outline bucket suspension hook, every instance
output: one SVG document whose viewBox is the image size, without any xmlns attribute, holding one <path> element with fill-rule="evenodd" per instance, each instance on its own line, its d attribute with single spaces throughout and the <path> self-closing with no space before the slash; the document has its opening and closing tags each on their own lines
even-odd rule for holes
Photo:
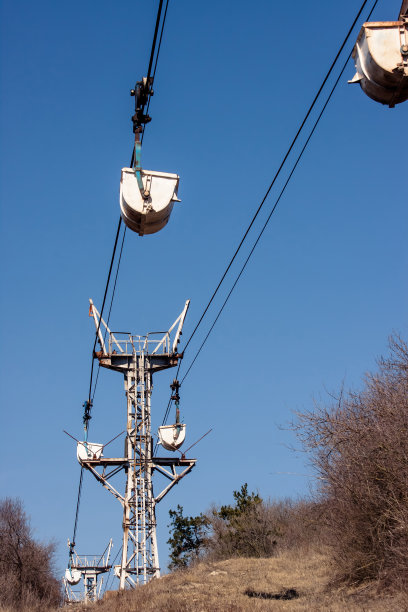
<svg viewBox="0 0 408 612">
<path fill-rule="evenodd" d="M 88 425 L 89 421 L 92 417 L 91 416 L 91 411 L 93 404 L 92 400 L 86 400 L 83 405 L 84 411 L 83 419 L 84 429 L 84 446 L 86 450 L 86 451 L 88 455 Z"/>
<path fill-rule="evenodd" d="M 141 173 L 142 172 L 141 161 L 141 144 L 139 138 L 139 133 L 137 132 L 135 140 L 135 167 L 134 165 L 135 174 L 139 190 L 143 199 L 149 198 L 150 194 L 150 183 L 148 179 L 146 183 L 146 188 L 143 184 Z"/>
<path fill-rule="evenodd" d="M 179 426 L 180 424 L 180 415 L 179 404 L 180 400 L 179 389 L 181 385 L 177 379 L 174 379 L 172 384 L 170 386 L 172 390 L 172 394 L 171 399 L 175 401 L 176 411 L 176 425 Z"/>
<path fill-rule="evenodd" d="M 153 83 L 153 77 L 148 78 L 144 77 L 142 80 L 136 83 L 135 88 L 130 91 L 131 96 L 135 96 L 135 112 L 132 117 L 133 129 L 135 136 L 135 142 L 134 155 L 135 163 L 134 170 L 140 192 L 143 199 L 147 199 L 150 195 L 150 187 L 149 183 L 146 183 L 146 187 L 144 187 L 141 175 L 142 170 L 141 165 L 141 148 L 140 135 L 142 132 L 145 125 L 151 121 L 151 117 L 147 114 L 145 114 L 145 106 L 148 104 L 150 96 L 154 94 L 152 87 Z"/>
</svg>

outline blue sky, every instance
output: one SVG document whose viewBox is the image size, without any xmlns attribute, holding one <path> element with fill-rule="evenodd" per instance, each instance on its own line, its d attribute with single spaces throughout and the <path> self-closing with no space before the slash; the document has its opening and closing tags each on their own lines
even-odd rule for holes
<svg viewBox="0 0 408 612">
<path fill-rule="evenodd" d="M 38 538 L 56 540 L 60 569 L 67 561 L 66 540 L 72 533 L 79 470 L 72 441 L 61 430 L 81 436 L 82 403 L 86 399 L 94 328 L 88 316 L 88 297 L 100 306 L 119 213 L 118 197 L 121 168 L 129 163 L 132 144 L 130 87 L 146 73 L 157 2 L 37 2 L 2 0 L 1 107 L 2 390 L 1 495 L 22 497 Z M 250 263 L 210 339 L 183 386 L 181 406 L 190 444 L 213 426 L 213 432 L 194 449 L 199 465 L 158 507 L 161 564 L 165 566 L 168 510 L 180 503 L 188 514 L 197 514 L 213 503 L 228 503 L 242 483 L 270 498 L 305 495 L 313 481 L 304 456 L 289 449 L 296 442 L 286 428 L 294 410 L 310 408 L 315 398 L 326 401 L 326 390 L 360 385 L 364 372 L 375 367 L 375 357 L 387 351 L 387 336 L 395 330 L 407 336 L 407 155 L 404 134 L 408 102 L 391 110 L 368 99 L 357 86 L 346 85 L 355 72 L 351 61 L 318 129 Z M 198 3 L 171 0 L 150 113 L 154 120 L 147 128 L 142 157 L 145 167 L 180 174 L 179 203 L 167 227 L 157 235 L 141 238 L 128 231 L 111 320 L 112 328 L 140 333 L 169 327 L 188 298 L 192 299 L 183 337 L 189 335 L 255 211 L 361 3 L 349 0 L 340 3 L 267 1 Z M 79 553 L 102 552 L 109 537 L 120 547 L 121 507 L 86 474 L 77 541 Z M 90 439 L 104 443 L 125 427 L 125 400 L 121 376 L 104 370 L 96 392 Z M 217 301 L 190 348 L 192 357 L 234 278 L 285 179 L 282 174 Z M 161 423 L 174 371 L 157 374 L 151 408 L 154 427 Z M 395 20 L 401 2 L 380 0 L 373 19 Z"/>
</svg>

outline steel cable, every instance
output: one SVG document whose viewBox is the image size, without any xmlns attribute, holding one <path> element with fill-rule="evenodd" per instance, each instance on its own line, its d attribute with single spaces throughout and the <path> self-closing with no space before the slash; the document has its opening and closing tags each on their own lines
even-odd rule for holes
<svg viewBox="0 0 408 612">
<path fill-rule="evenodd" d="M 269 222 L 277 207 L 279 202 L 285 191 L 298 165 L 317 126 L 321 119 L 328 104 L 344 72 L 351 54 L 350 53 L 322 109 L 292 169 L 279 195 L 274 204 L 272 209 L 263 226 L 242 267 L 215 318 L 210 328 L 195 355 L 182 379 L 180 385 L 184 382 L 204 346 L 231 296 L 256 248 Z"/>
<path fill-rule="evenodd" d="M 279 202 L 287 187 L 298 164 L 299 163 L 308 144 L 334 92 L 352 54 L 352 50 L 348 55 L 339 75 L 318 117 L 315 122 L 311 131 L 279 195 L 250 252 L 232 286 L 218 313 L 204 339 L 196 353 L 181 381 L 182 384 L 189 373 L 210 335 L 245 269 Z M 184 349 L 185 352 L 217 293 L 248 234 L 256 218 L 268 196 L 293 147 L 303 128 L 309 115 L 321 93 L 326 82 L 335 65 L 363 10 L 368 0 L 366 0 L 362 5 L 339 50 L 302 123 L 268 189 L 229 264 L 187 342 Z M 171 408 L 172 401 L 170 396 L 162 424 L 163 426 L 166 422 Z M 375 0 L 366 20 L 369 20 L 379 0 Z M 181 363 L 179 361 L 176 377 L 177 378 L 180 371 Z"/>
<path fill-rule="evenodd" d="M 187 341 L 184 350 L 186 350 L 204 318 L 208 310 L 219 290 L 225 278 L 247 237 L 270 192 L 282 170 L 308 119 L 319 97 L 337 62 L 368 0 L 364 0 L 345 38 L 317 92 L 288 149 L 265 194 L 242 238 L 227 266 L 221 278 L 190 336 Z"/>
<path fill-rule="evenodd" d="M 92 401 L 96 391 L 96 388 L 99 377 L 99 368 L 94 388 L 92 393 L 93 376 L 94 368 L 94 355 L 107 295 L 118 242 L 119 235 L 122 222 L 122 216 L 119 219 L 106 285 L 98 324 L 95 335 L 95 338 L 92 350 L 92 356 L 90 378 L 88 394 L 88 401 L 92 406 Z M 163 0 L 160 0 L 157 15 L 147 74 L 148 80 L 150 77 L 155 55 L 157 38 L 160 23 L 163 4 Z M 83 466 L 81 466 L 80 477 L 79 481 L 75 517 L 72 542 L 75 544 L 78 522 L 83 480 Z M 108 325 L 116 288 L 116 284 L 117 280 L 126 232 L 126 227 L 123 236 L 121 248 L 112 296 L 107 323 Z M 156 72 L 158 61 L 169 0 L 167 0 L 166 7 L 161 30 L 158 48 L 154 65 L 154 76 Z M 135 152 L 133 146 L 130 167 L 133 167 Z M 70 558 L 72 553 L 72 546 L 70 552 Z M 150 97 L 149 95 L 148 106 L 150 103 Z M 144 128 L 143 130 L 142 140 L 144 136 Z M 105 339 L 106 337 L 106 329 L 105 331 Z"/>
<path fill-rule="evenodd" d="M 119 255 L 116 272 L 115 278 L 110 304 L 104 335 L 104 342 L 106 341 L 107 333 L 107 329 L 109 325 L 113 303 L 115 295 L 118 277 L 122 256 L 124 244 L 126 233 L 126 226 L 124 229 Z M 93 403 L 99 378 L 100 370 L 100 363 L 98 363 L 98 367 L 97 374 L 92 395 L 92 403 Z"/>
<path fill-rule="evenodd" d="M 119 555 L 122 550 L 122 546 L 124 545 L 121 545 L 113 561 L 112 562 L 111 567 L 109 570 L 106 581 L 106 585 L 104 589 L 103 593 L 106 593 L 108 591 L 109 579 L 111 579 L 110 586 L 112 585 L 115 574 L 114 573 L 111 577 L 110 575 L 116 561 Z"/>
</svg>

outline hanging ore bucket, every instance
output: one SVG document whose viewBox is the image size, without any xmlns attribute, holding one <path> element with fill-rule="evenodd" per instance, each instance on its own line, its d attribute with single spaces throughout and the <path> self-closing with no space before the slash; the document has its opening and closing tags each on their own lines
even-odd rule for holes
<svg viewBox="0 0 408 612">
<path fill-rule="evenodd" d="M 174 174 L 138 169 L 138 178 L 133 168 L 123 168 L 121 177 L 120 190 L 120 198 L 121 216 L 127 227 L 136 232 L 141 236 L 158 232 L 167 224 L 175 202 L 180 201 L 177 196 L 179 181 L 179 176 Z M 142 181 L 142 186 L 138 184 L 138 179 Z"/>
<path fill-rule="evenodd" d="M 79 441 L 77 444 L 77 459 L 80 463 L 84 461 L 99 459 L 103 456 L 103 444 L 95 443 L 91 443 L 83 441 Z"/>
<path fill-rule="evenodd" d="M 70 585 L 74 585 L 78 584 L 81 578 L 82 572 L 78 570 L 68 568 L 68 569 L 65 570 L 65 579 Z"/>
<path fill-rule="evenodd" d="M 184 442 L 186 433 L 186 424 L 175 424 L 173 425 L 163 426 L 159 427 L 158 432 L 159 439 L 158 444 L 161 444 L 166 450 L 173 451 L 178 450 Z"/>
<path fill-rule="evenodd" d="M 352 54 L 357 71 L 354 77 L 349 83 L 359 83 L 365 93 L 374 100 L 391 107 L 408 100 L 408 21 L 404 20 L 389 22 L 370 22 L 364 23 L 358 37 Z"/>
</svg>

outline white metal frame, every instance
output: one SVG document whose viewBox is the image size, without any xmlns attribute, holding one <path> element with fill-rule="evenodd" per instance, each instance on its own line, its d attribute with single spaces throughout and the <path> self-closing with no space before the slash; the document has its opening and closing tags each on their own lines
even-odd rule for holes
<svg viewBox="0 0 408 612">
<path fill-rule="evenodd" d="M 119 588 L 134 587 L 160 575 L 156 533 L 156 505 L 194 466 L 197 460 L 175 457 L 154 457 L 151 429 L 151 397 L 153 372 L 176 366 L 181 355 L 176 352 L 189 304 L 188 300 L 179 316 L 167 332 L 158 339 L 151 333 L 145 336 L 135 336 L 128 334 L 112 333 L 90 299 L 90 313 L 97 329 L 101 352 L 96 353 L 101 366 L 123 373 L 127 400 L 127 419 L 124 457 L 88 459 L 80 461 L 106 489 L 117 498 L 123 508 L 123 538 L 121 564 L 115 571 L 120 581 Z M 152 477 L 155 470 L 170 481 L 158 495 L 154 495 Z M 126 473 L 125 491 L 122 495 L 109 481 L 123 469 Z M 110 335 L 106 346 L 101 327 Z M 171 341 L 172 331 L 175 337 Z"/>
<path fill-rule="evenodd" d="M 107 573 L 112 568 L 109 564 L 110 555 L 112 547 L 112 538 L 107 547 L 101 556 L 95 556 L 91 557 L 82 555 L 78 555 L 74 547 L 70 569 L 80 571 L 82 575 L 83 583 L 83 592 L 73 588 L 65 576 L 63 580 L 66 600 L 69 602 L 83 602 L 87 604 L 91 602 L 96 602 L 100 597 L 101 590 L 103 583 L 103 574 Z M 68 540 L 68 548 L 70 544 Z"/>
</svg>

